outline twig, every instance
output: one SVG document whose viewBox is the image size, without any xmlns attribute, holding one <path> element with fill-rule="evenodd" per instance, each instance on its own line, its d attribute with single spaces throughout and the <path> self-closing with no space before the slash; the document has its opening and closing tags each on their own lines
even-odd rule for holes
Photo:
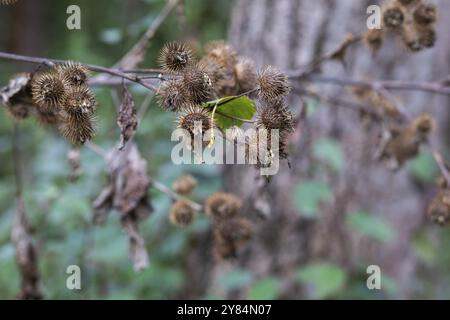
<svg viewBox="0 0 450 320">
<path fill-rule="evenodd" d="M 433 156 L 441 172 L 447 183 L 447 186 L 450 186 L 450 173 L 443 159 L 443 157 L 439 151 L 433 149 L 433 147 L 429 144 L 430 149 Z"/>
<path fill-rule="evenodd" d="M 89 64 L 80 63 L 91 71 L 105 73 L 125 79 L 126 79 L 132 82 L 137 83 L 150 90 L 155 91 L 158 89 L 152 85 L 146 83 L 142 81 L 140 77 L 136 75 L 124 73 L 123 71 L 111 68 L 110 68 Z M 52 59 L 20 55 L 2 52 L 0 52 L 0 59 L 12 60 L 17 61 L 27 62 L 37 64 L 41 64 L 49 66 L 54 66 L 55 64 L 67 62 L 64 60 Z"/>
<path fill-rule="evenodd" d="M 152 186 L 156 189 L 168 195 L 174 200 L 182 200 L 187 202 L 193 209 L 197 211 L 201 211 L 203 207 L 202 205 L 186 198 L 183 196 L 175 192 L 163 184 L 155 180 L 152 180 Z"/>
</svg>

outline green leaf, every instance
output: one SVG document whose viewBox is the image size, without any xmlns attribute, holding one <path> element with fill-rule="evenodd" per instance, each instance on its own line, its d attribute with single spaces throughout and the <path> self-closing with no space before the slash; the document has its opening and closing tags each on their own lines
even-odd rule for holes
<svg viewBox="0 0 450 320">
<path fill-rule="evenodd" d="M 394 231 L 391 226 L 384 221 L 380 218 L 374 215 L 363 212 L 358 212 L 347 215 L 347 223 L 353 228 L 362 234 L 372 238 L 379 241 L 387 243 L 393 240 L 394 235 Z"/>
<path fill-rule="evenodd" d="M 423 183 L 427 183 L 428 184 L 433 182 L 437 175 L 439 170 L 437 166 L 435 161 L 430 153 L 422 152 L 414 159 L 410 161 L 409 166 L 411 172 L 416 179 Z"/>
<path fill-rule="evenodd" d="M 296 186 L 294 190 L 294 202 L 299 212 L 302 216 L 309 217 L 316 217 L 319 207 L 322 202 L 327 202 L 331 200 L 333 196 L 329 186 L 321 182 L 317 181 L 304 181 Z"/>
<path fill-rule="evenodd" d="M 346 275 L 342 268 L 334 264 L 322 263 L 316 263 L 305 266 L 299 269 L 296 274 L 296 279 L 303 284 L 310 285 L 313 287 L 313 299 L 323 299 L 331 296 L 339 292 L 345 284 L 346 279 Z"/>
<path fill-rule="evenodd" d="M 203 105 L 203 107 L 212 109 L 218 104 L 215 115 L 215 121 L 217 126 L 222 129 L 226 129 L 231 127 L 236 126 L 240 127 L 244 122 L 239 120 L 232 119 L 228 117 L 224 116 L 225 115 L 231 116 L 237 118 L 247 120 L 251 120 L 256 112 L 256 105 L 254 101 L 245 96 L 237 98 L 236 96 L 228 96 L 230 97 L 225 97 L 218 100 L 208 102 Z"/>
<path fill-rule="evenodd" d="M 260 280 L 253 284 L 248 293 L 248 300 L 271 300 L 275 299 L 279 296 L 280 290 L 280 283 L 278 279 L 271 277 L 267 277 L 267 278 Z"/>
<path fill-rule="evenodd" d="M 340 144 L 336 141 L 332 139 L 322 139 L 317 141 L 313 148 L 313 152 L 314 156 L 324 162 L 336 173 L 340 172 L 343 168 L 345 163 L 345 159 L 343 151 Z"/>
</svg>

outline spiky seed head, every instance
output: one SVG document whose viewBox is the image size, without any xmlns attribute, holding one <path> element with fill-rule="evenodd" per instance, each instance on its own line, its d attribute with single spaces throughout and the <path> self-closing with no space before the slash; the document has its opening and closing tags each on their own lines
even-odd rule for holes
<svg viewBox="0 0 450 320">
<path fill-rule="evenodd" d="M 427 209 L 427 216 L 429 220 L 440 225 L 447 225 L 450 221 L 450 189 L 440 189 L 437 194 L 432 200 L 429 205 Z"/>
<path fill-rule="evenodd" d="M 259 108 L 256 119 L 256 124 L 257 128 L 261 128 L 266 129 L 269 131 L 273 129 L 277 129 L 281 131 L 292 131 L 294 123 L 293 120 L 293 115 L 283 103 L 282 101 L 277 101 L 275 104 L 265 105 Z"/>
<path fill-rule="evenodd" d="M 173 183 L 172 188 L 174 189 L 173 190 L 179 194 L 183 195 L 187 195 L 191 193 L 196 188 L 197 184 L 197 180 L 191 175 L 184 175 L 180 177 Z"/>
<path fill-rule="evenodd" d="M 58 129 L 63 136 L 72 143 L 76 145 L 81 145 L 88 141 L 92 139 L 95 134 L 95 117 L 91 114 L 87 113 L 71 113 L 63 112 L 61 116 Z"/>
<path fill-rule="evenodd" d="M 69 113 L 91 113 L 95 112 L 96 107 L 97 103 L 94 93 L 90 89 L 89 87 L 85 86 L 75 86 L 77 87 L 72 87 L 67 91 L 65 103 L 63 105 L 64 110 Z"/>
<path fill-rule="evenodd" d="M 419 25 L 428 25 L 433 23 L 436 22 L 437 18 L 437 9 L 435 5 L 428 3 L 421 3 L 416 9 L 413 14 L 414 20 L 415 23 Z"/>
<path fill-rule="evenodd" d="M 65 102 L 66 94 L 67 83 L 58 74 L 48 73 L 44 73 L 39 75 L 38 75 L 32 79 L 32 96 L 33 100 L 38 106 L 44 110 L 48 110 L 55 109 L 59 107 Z"/>
<path fill-rule="evenodd" d="M 212 81 L 208 74 L 206 73 L 203 65 L 197 63 L 197 65 L 189 67 L 183 72 L 182 80 L 182 87 L 184 92 L 186 92 L 189 101 L 195 104 L 200 104 L 206 102 L 212 98 L 213 90 L 213 86 Z"/>
<path fill-rule="evenodd" d="M 371 29 L 365 33 L 364 37 L 364 41 L 367 46 L 371 51 L 376 52 L 382 47 L 384 39 L 384 31 L 381 29 Z"/>
<path fill-rule="evenodd" d="M 427 138 L 434 129 L 435 127 L 435 122 L 433 118 L 428 114 L 423 114 L 419 116 L 413 121 L 412 127 L 413 125 L 413 129 L 421 140 L 423 140 Z"/>
<path fill-rule="evenodd" d="M 401 27 L 402 26 L 405 19 L 405 15 L 401 7 L 397 6 L 391 6 L 384 9 L 383 14 L 383 18 L 384 26 L 390 29 L 397 29 Z"/>
<path fill-rule="evenodd" d="M 257 80 L 257 75 L 254 61 L 250 59 L 246 58 L 240 58 L 235 66 L 235 75 L 238 86 L 238 90 L 237 95 L 251 90 L 255 88 Z"/>
<path fill-rule="evenodd" d="M 234 217 L 229 219 L 225 219 L 218 222 L 215 229 L 215 236 L 217 240 L 223 242 L 227 243 L 232 244 L 239 247 L 243 245 L 251 239 L 253 235 L 254 229 L 253 225 L 247 218 L 241 217 Z"/>
<path fill-rule="evenodd" d="M 177 121 L 177 127 L 186 130 L 190 138 L 191 138 L 192 146 L 194 146 L 194 142 L 199 136 L 204 146 L 208 144 L 208 142 L 203 140 L 204 136 L 208 130 L 209 130 L 215 125 L 211 121 L 211 115 L 206 108 L 202 108 L 196 105 L 190 104 L 182 107 L 183 113 L 179 117 Z"/>
<path fill-rule="evenodd" d="M 268 102 L 272 102 L 278 100 L 289 93 L 289 86 L 287 76 L 272 66 L 268 66 L 258 75 L 257 80 L 257 84 L 259 88 L 259 94 L 262 99 Z"/>
<path fill-rule="evenodd" d="M 172 224 L 173 224 L 180 227 L 184 227 L 188 226 L 193 222 L 195 215 L 196 212 L 188 202 L 184 200 L 177 200 L 172 206 L 169 213 L 169 218 Z"/>
<path fill-rule="evenodd" d="M 226 70 L 224 66 L 215 60 L 207 56 L 205 56 L 199 61 L 199 65 L 201 65 L 203 69 L 204 72 L 207 73 L 210 78 L 215 90 L 217 91 L 219 90 L 217 87 L 221 82 L 227 78 Z"/>
<path fill-rule="evenodd" d="M 86 85 L 89 77 L 89 70 L 83 65 L 77 62 L 69 61 L 62 64 L 57 65 L 56 68 L 62 79 L 65 79 L 70 86 L 79 86 Z"/>
<path fill-rule="evenodd" d="M 434 47 L 435 44 L 437 39 L 437 35 L 435 30 L 431 27 L 422 27 L 424 28 L 419 28 L 419 41 L 422 46 L 426 48 L 430 48 Z"/>
<path fill-rule="evenodd" d="M 206 215 L 212 218 L 219 219 L 229 219 L 238 215 L 240 209 L 242 205 L 241 200 L 236 196 L 232 194 L 228 193 L 221 192 L 217 192 L 210 196 L 205 203 L 205 211 Z"/>
<path fill-rule="evenodd" d="M 183 91 L 183 83 L 179 80 L 169 80 L 163 82 L 160 87 L 157 94 L 158 99 L 158 103 L 163 110 L 176 112 L 180 111 L 181 107 L 186 103 L 186 95 Z"/>
<path fill-rule="evenodd" d="M 233 48 L 233 47 L 227 44 L 223 41 L 213 41 L 204 46 L 208 57 L 216 61 L 223 66 L 228 70 L 232 70 L 237 62 L 238 57 L 237 53 Z"/>
<path fill-rule="evenodd" d="M 179 72 L 183 70 L 192 63 L 193 58 L 192 55 L 192 51 L 186 44 L 178 42 L 170 42 L 165 45 L 161 51 L 159 59 L 159 63 L 163 69 L 169 72 Z"/>
</svg>

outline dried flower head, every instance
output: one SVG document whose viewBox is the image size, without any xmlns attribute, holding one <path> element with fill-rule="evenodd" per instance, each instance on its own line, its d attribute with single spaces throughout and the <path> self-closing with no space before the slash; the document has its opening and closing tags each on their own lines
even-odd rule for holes
<svg viewBox="0 0 450 320">
<path fill-rule="evenodd" d="M 418 29 L 419 43 L 420 41 L 421 46 L 422 46 L 426 48 L 430 48 L 434 47 L 435 44 L 437 39 L 437 35 L 435 30 L 431 27 L 423 27 Z"/>
<path fill-rule="evenodd" d="M 237 257 L 239 250 L 252 238 L 254 231 L 253 224 L 248 219 L 240 217 L 232 217 L 234 218 L 219 221 L 215 226 L 214 233 L 214 252 L 217 259 L 228 259 Z"/>
<path fill-rule="evenodd" d="M 51 111 L 43 111 L 38 109 L 36 114 L 38 122 L 42 125 L 51 127 L 57 125 L 60 120 L 60 117 L 59 112 Z"/>
<path fill-rule="evenodd" d="M 385 8 L 383 12 L 383 18 L 384 26 L 390 29 L 397 29 L 401 27 L 405 19 L 405 16 L 403 11 L 401 7 L 397 6 L 391 6 L 386 8 Z"/>
<path fill-rule="evenodd" d="M 45 110 L 56 108 L 64 104 L 66 96 L 66 90 L 67 84 L 59 75 L 51 73 L 45 73 L 38 75 L 32 79 L 32 94 L 33 100 L 37 105 Z"/>
<path fill-rule="evenodd" d="M 433 23 L 436 22 L 437 16 L 437 9 L 435 5 L 428 3 L 421 3 L 416 9 L 413 14 L 414 20 L 418 25 L 428 25 Z"/>
<path fill-rule="evenodd" d="M 84 144 L 86 142 L 92 139 L 95 134 L 95 119 L 92 114 L 78 113 L 71 113 L 63 112 L 61 116 L 58 129 L 63 136 L 72 143 L 76 145 Z"/>
<path fill-rule="evenodd" d="M 169 218 L 172 224 L 173 224 L 180 227 L 185 227 L 189 225 L 193 222 L 195 215 L 196 212 L 188 202 L 184 200 L 177 200 L 172 206 L 169 213 Z"/>
<path fill-rule="evenodd" d="M 435 125 L 435 122 L 431 115 L 427 114 L 423 114 L 414 119 L 414 120 L 412 124 L 413 129 L 416 133 L 419 140 L 423 141 L 427 139 L 430 134 L 434 129 Z"/>
<path fill-rule="evenodd" d="M 238 88 L 237 95 L 251 90 L 255 88 L 257 79 L 255 64 L 253 60 L 246 58 L 240 58 L 235 66 L 235 75 Z"/>
<path fill-rule="evenodd" d="M 427 215 L 429 220 L 433 222 L 437 223 L 441 225 L 447 225 L 450 221 L 450 189 L 440 189 L 437 194 L 432 200 L 427 209 Z"/>
<path fill-rule="evenodd" d="M 397 0 L 400 4 L 406 7 L 407 6 L 409 6 L 413 4 L 417 3 L 418 0 Z"/>
<path fill-rule="evenodd" d="M 423 45 L 421 43 L 417 29 L 413 26 L 407 25 L 402 28 L 401 33 L 402 38 L 404 43 L 410 51 L 415 52 L 417 52 L 423 49 Z"/>
<path fill-rule="evenodd" d="M 208 57 L 216 61 L 227 69 L 232 70 L 236 64 L 238 59 L 237 52 L 233 48 L 233 47 L 227 44 L 223 41 L 215 41 L 208 43 L 205 47 L 206 52 Z"/>
<path fill-rule="evenodd" d="M 183 113 L 179 117 L 177 121 L 178 128 L 186 130 L 191 140 L 191 146 L 194 146 L 194 140 L 200 138 L 202 141 L 203 147 L 209 143 L 203 140 L 205 133 L 212 128 L 214 124 L 212 123 L 210 114 L 206 108 L 202 108 L 196 105 L 190 104 L 183 107 Z"/>
<path fill-rule="evenodd" d="M 271 66 L 267 66 L 258 76 L 257 80 L 257 84 L 259 88 L 259 94 L 262 99 L 266 101 L 271 102 L 275 101 L 288 94 L 289 90 L 288 80 L 286 75 L 282 73 L 277 69 Z"/>
<path fill-rule="evenodd" d="M 69 61 L 62 64 L 57 65 L 56 68 L 62 79 L 65 79 L 69 85 L 74 86 L 79 86 L 86 85 L 89 77 L 89 70 L 84 66 L 77 62 Z"/>
<path fill-rule="evenodd" d="M 167 71 L 172 72 L 179 72 L 183 70 L 192 63 L 192 51 L 186 44 L 177 42 L 171 42 L 166 44 L 161 51 L 159 61 L 162 68 Z"/>
<path fill-rule="evenodd" d="M 205 204 L 205 213 L 210 217 L 217 219 L 228 219 L 233 217 L 237 215 L 242 205 L 241 200 L 233 194 L 221 192 L 217 192 L 219 193 L 215 193 L 208 198 Z"/>
<path fill-rule="evenodd" d="M 178 112 L 183 105 L 187 103 L 185 95 L 183 91 L 183 83 L 179 80 L 170 80 L 168 81 L 164 81 L 161 85 L 158 91 L 157 95 L 158 99 L 158 103 L 162 109 L 169 111 L 173 111 Z"/>
<path fill-rule="evenodd" d="M 77 87 L 72 87 L 67 91 L 65 103 L 63 105 L 64 110 L 70 113 L 91 113 L 95 111 L 97 103 L 94 93 L 90 89 L 89 87 L 85 86 L 75 86 Z"/>
<path fill-rule="evenodd" d="M 172 188 L 174 189 L 173 190 L 179 194 L 183 195 L 187 195 L 191 193 L 195 189 L 197 185 L 197 181 L 193 176 L 189 175 L 184 175 L 180 177 L 173 183 Z"/>
<path fill-rule="evenodd" d="M 206 102 L 212 98 L 213 90 L 213 86 L 210 76 L 205 72 L 205 68 L 202 64 L 197 64 L 197 65 L 189 67 L 183 72 L 182 80 L 182 84 L 183 92 L 186 92 L 189 101 L 196 104 L 200 104 Z"/>
<path fill-rule="evenodd" d="M 293 130 L 294 123 L 292 114 L 284 104 L 281 100 L 279 100 L 272 104 L 267 104 L 258 108 L 256 119 L 256 124 L 257 128 L 261 128 L 266 129 L 269 131 L 273 129 L 277 129 L 281 131 L 289 132 Z"/>
<path fill-rule="evenodd" d="M 376 52 L 382 47 L 384 38 L 384 31 L 381 29 L 371 29 L 365 33 L 364 37 L 364 41 L 368 48 L 372 50 L 374 52 Z"/>
</svg>

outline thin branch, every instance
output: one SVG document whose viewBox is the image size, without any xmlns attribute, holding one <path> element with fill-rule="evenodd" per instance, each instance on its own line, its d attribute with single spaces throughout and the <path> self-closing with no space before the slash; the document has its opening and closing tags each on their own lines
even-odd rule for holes
<svg viewBox="0 0 450 320">
<path fill-rule="evenodd" d="M 143 82 L 139 76 L 125 73 L 121 70 L 94 65 L 81 63 L 85 67 L 92 71 L 105 73 L 128 80 L 132 82 L 137 83 L 148 89 L 153 91 L 157 91 L 157 88 L 147 83 Z M 52 59 L 20 55 L 2 52 L 0 52 L 0 59 L 12 60 L 37 64 L 42 64 L 48 66 L 54 66 L 55 64 L 67 62 L 64 60 Z"/>
<path fill-rule="evenodd" d="M 175 192 L 163 184 L 155 180 L 152 180 L 152 187 L 166 194 L 176 201 L 180 200 L 185 201 L 195 210 L 197 211 L 201 211 L 203 207 L 202 205 L 191 200 L 190 200 L 183 196 Z"/>
</svg>

